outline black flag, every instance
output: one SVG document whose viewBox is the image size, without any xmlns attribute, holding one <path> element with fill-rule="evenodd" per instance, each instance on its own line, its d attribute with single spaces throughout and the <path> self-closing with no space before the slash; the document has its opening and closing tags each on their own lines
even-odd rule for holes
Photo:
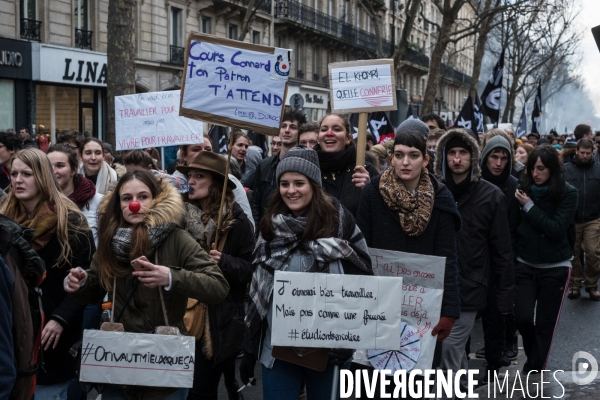
<svg viewBox="0 0 600 400">
<path fill-rule="evenodd" d="M 418 117 L 416 113 L 414 111 L 411 104 L 409 104 L 408 107 L 406 116 L 405 120 L 412 119 L 418 119 Z"/>
<path fill-rule="evenodd" d="M 358 134 L 358 125 L 359 115 L 358 113 L 354 113 L 350 115 L 349 121 L 351 130 L 353 134 L 353 139 L 357 140 Z M 367 132 L 370 132 L 368 124 L 367 125 Z"/>
<path fill-rule="evenodd" d="M 541 124 L 542 107 L 541 86 L 541 81 L 538 86 L 537 93 L 535 99 L 534 106 L 532 114 L 532 126 L 531 133 L 541 134 L 540 124 Z"/>
<path fill-rule="evenodd" d="M 266 158 L 268 156 L 269 150 L 267 139 L 264 134 L 256 133 L 255 132 L 248 130 L 247 134 L 251 141 L 253 146 L 258 146 L 262 151 L 262 158 Z"/>
<path fill-rule="evenodd" d="M 504 49 L 501 54 L 500 58 L 496 64 L 487 84 L 481 97 L 482 107 L 482 111 L 495 123 L 499 122 L 500 112 L 500 105 L 502 86 L 504 59 Z"/>
<path fill-rule="evenodd" d="M 376 144 L 385 142 L 389 140 L 393 140 L 395 136 L 395 131 L 393 126 L 387 115 L 387 113 L 383 111 L 377 111 L 369 114 L 369 119 L 368 124 L 371 132 L 374 136 L 376 140 Z"/>
<path fill-rule="evenodd" d="M 484 132 L 484 118 L 483 114 L 480 100 L 476 92 L 475 95 L 475 104 L 473 105 L 474 113 L 475 118 L 477 122 L 476 129 L 472 130 L 477 133 L 482 132 Z"/>
<path fill-rule="evenodd" d="M 519 138 L 527 134 L 528 131 L 527 126 L 527 104 L 525 103 L 523 107 L 523 111 L 516 129 L 515 136 L 517 138 Z"/>
<path fill-rule="evenodd" d="M 478 123 L 475 116 L 473 104 L 471 96 L 467 96 L 467 98 L 454 124 L 455 127 L 459 127 L 469 129 L 474 132 L 475 132 Z"/>
<path fill-rule="evenodd" d="M 227 128 L 218 125 L 214 125 L 209 129 L 208 135 L 211 141 L 213 149 L 213 152 L 221 154 L 227 153 L 228 149 L 228 143 Z"/>
</svg>

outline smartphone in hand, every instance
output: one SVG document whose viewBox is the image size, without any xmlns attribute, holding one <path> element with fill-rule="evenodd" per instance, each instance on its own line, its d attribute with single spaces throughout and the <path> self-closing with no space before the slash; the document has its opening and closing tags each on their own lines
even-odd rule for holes
<svg viewBox="0 0 600 400">
<path fill-rule="evenodd" d="M 146 270 L 145 266 L 141 263 L 140 264 L 139 259 L 135 259 L 131 261 L 131 264 L 135 271 L 142 271 Z"/>
</svg>

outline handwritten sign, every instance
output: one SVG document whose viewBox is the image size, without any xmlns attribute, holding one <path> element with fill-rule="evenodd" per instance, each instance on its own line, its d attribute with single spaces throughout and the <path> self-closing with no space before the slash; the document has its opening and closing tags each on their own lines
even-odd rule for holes
<svg viewBox="0 0 600 400">
<path fill-rule="evenodd" d="M 203 143 L 203 123 L 196 120 L 179 116 L 180 91 L 153 92 L 115 97 L 115 121 L 117 150 L 144 149 L 150 147 L 162 147 L 166 146 Z"/>
<path fill-rule="evenodd" d="M 402 277 L 394 278 L 329 274 L 286 272 L 276 271 L 273 301 L 272 328 L 272 345 L 302 347 L 317 347 L 363 349 L 399 349 L 398 331 L 400 326 L 401 303 L 389 294 L 402 292 Z"/>
<path fill-rule="evenodd" d="M 335 63 L 329 64 L 329 71 L 332 105 L 332 112 L 343 113 L 384 111 L 397 109 L 396 100 L 396 89 L 393 59 L 380 59 L 378 60 L 366 60 Z"/>
<path fill-rule="evenodd" d="M 292 54 L 291 50 L 255 45 L 193 32 L 188 37 L 185 59 L 186 63 L 182 89 L 180 115 L 226 126 L 233 126 L 271 135 L 278 135 L 280 122 L 283 113 Z"/>
<path fill-rule="evenodd" d="M 402 293 L 393 298 L 402 304 L 402 327 L 396 332 L 396 339 L 401 348 L 400 352 L 384 352 L 373 350 L 368 352 L 356 351 L 353 361 L 368 365 L 372 365 L 378 369 L 391 369 L 393 373 L 397 369 L 431 369 L 437 337 L 431 335 L 432 330 L 439 320 L 444 287 L 445 258 L 394 251 L 369 248 L 369 252 L 372 260 L 373 270 L 376 276 L 385 277 L 403 277 Z M 398 350 L 396 346 L 387 350 Z"/>
<path fill-rule="evenodd" d="M 98 383 L 160 387 L 190 388 L 193 386 L 195 346 L 195 338 L 191 336 L 178 336 L 121 332 L 112 332 L 96 330 L 84 330 L 81 358 L 80 381 Z"/>
</svg>

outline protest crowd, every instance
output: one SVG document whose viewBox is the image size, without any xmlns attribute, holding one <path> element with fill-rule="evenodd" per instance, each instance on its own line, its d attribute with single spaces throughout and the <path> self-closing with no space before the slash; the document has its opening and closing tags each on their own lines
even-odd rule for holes
<svg viewBox="0 0 600 400">
<path fill-rule="evenodd" d="M 230 399 L 243 399 L 242 386 L 253 383 L 257 369 L 262 368 L 263 399 L 330 399 L 335 370 L 374 369 L 353 359 L 354 349 L 312 349 L 313 356 L 325 360 L 320 371 L 305 365 L 301 348 L 271 346 L 274 279 L 275 271 L 373 276 L 369 247 L 446 258 L 441 313 L 429 333 L 438 339 L 431 368 L 455 371 L 468 368 L 469 337 L 477 318 L 482 319 L 486 348 L 474 349 L 490 371 L 500 371 L 518 357 L 517 336 L 521 335 L 526 359 L 522 372 L 545 370 L 564 300 L 586 296 L 599 302 L 600 188 L 600 133 L 594 134 L 590 126 L 578 124 L 572 137 L 532 133 L 516 138 L 511 129 L 491 129 L 484 133 L 462 128 L 447 128 L 445 121 L 433 113 L 406 120 L 381 144 L 369 133 L 365 165 L 356 165 L 357 148 L 347 116 L 329 113 L 318 123 L 310 122 L 299 109 L 285 109 L 278 136 L 269 137 L 270 147 L 255 146 L 247 131 L 230 128 L 229 155 L 217 153 L 219 143 L 206 134 L 203 143 L 178 146 L 177 158 L 163 168 L 157 148 L 115 152 L 112 145 L 72 130 L 58 132 L 56 142 L 40 146 L 27 135 L 0 131 L 0 319 L 0 399 L 84 399 L 93 388 L 105 399 L 217 399 L 221 376 Z M 78 381 L 83 330 L 100 329 L 101 324 L 118 325 L 126 332 L 149 333 L 166 326 L 195 337 L 194 383 L 192 389 L 109 385 L 99 387 Z"/>
</svg>

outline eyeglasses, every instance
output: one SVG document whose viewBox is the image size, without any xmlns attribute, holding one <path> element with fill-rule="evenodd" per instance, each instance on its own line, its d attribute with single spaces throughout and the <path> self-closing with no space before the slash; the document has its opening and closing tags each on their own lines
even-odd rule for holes
<svg viewBox="0 0 600 400">
<path fill-rule="evenodd" d="M 273 141 L 269 144 L 271 144 L 271 146 L 275 147 L 279 147 L 281 146 L 281 142 L 275 142 Z"/>
</svg>

